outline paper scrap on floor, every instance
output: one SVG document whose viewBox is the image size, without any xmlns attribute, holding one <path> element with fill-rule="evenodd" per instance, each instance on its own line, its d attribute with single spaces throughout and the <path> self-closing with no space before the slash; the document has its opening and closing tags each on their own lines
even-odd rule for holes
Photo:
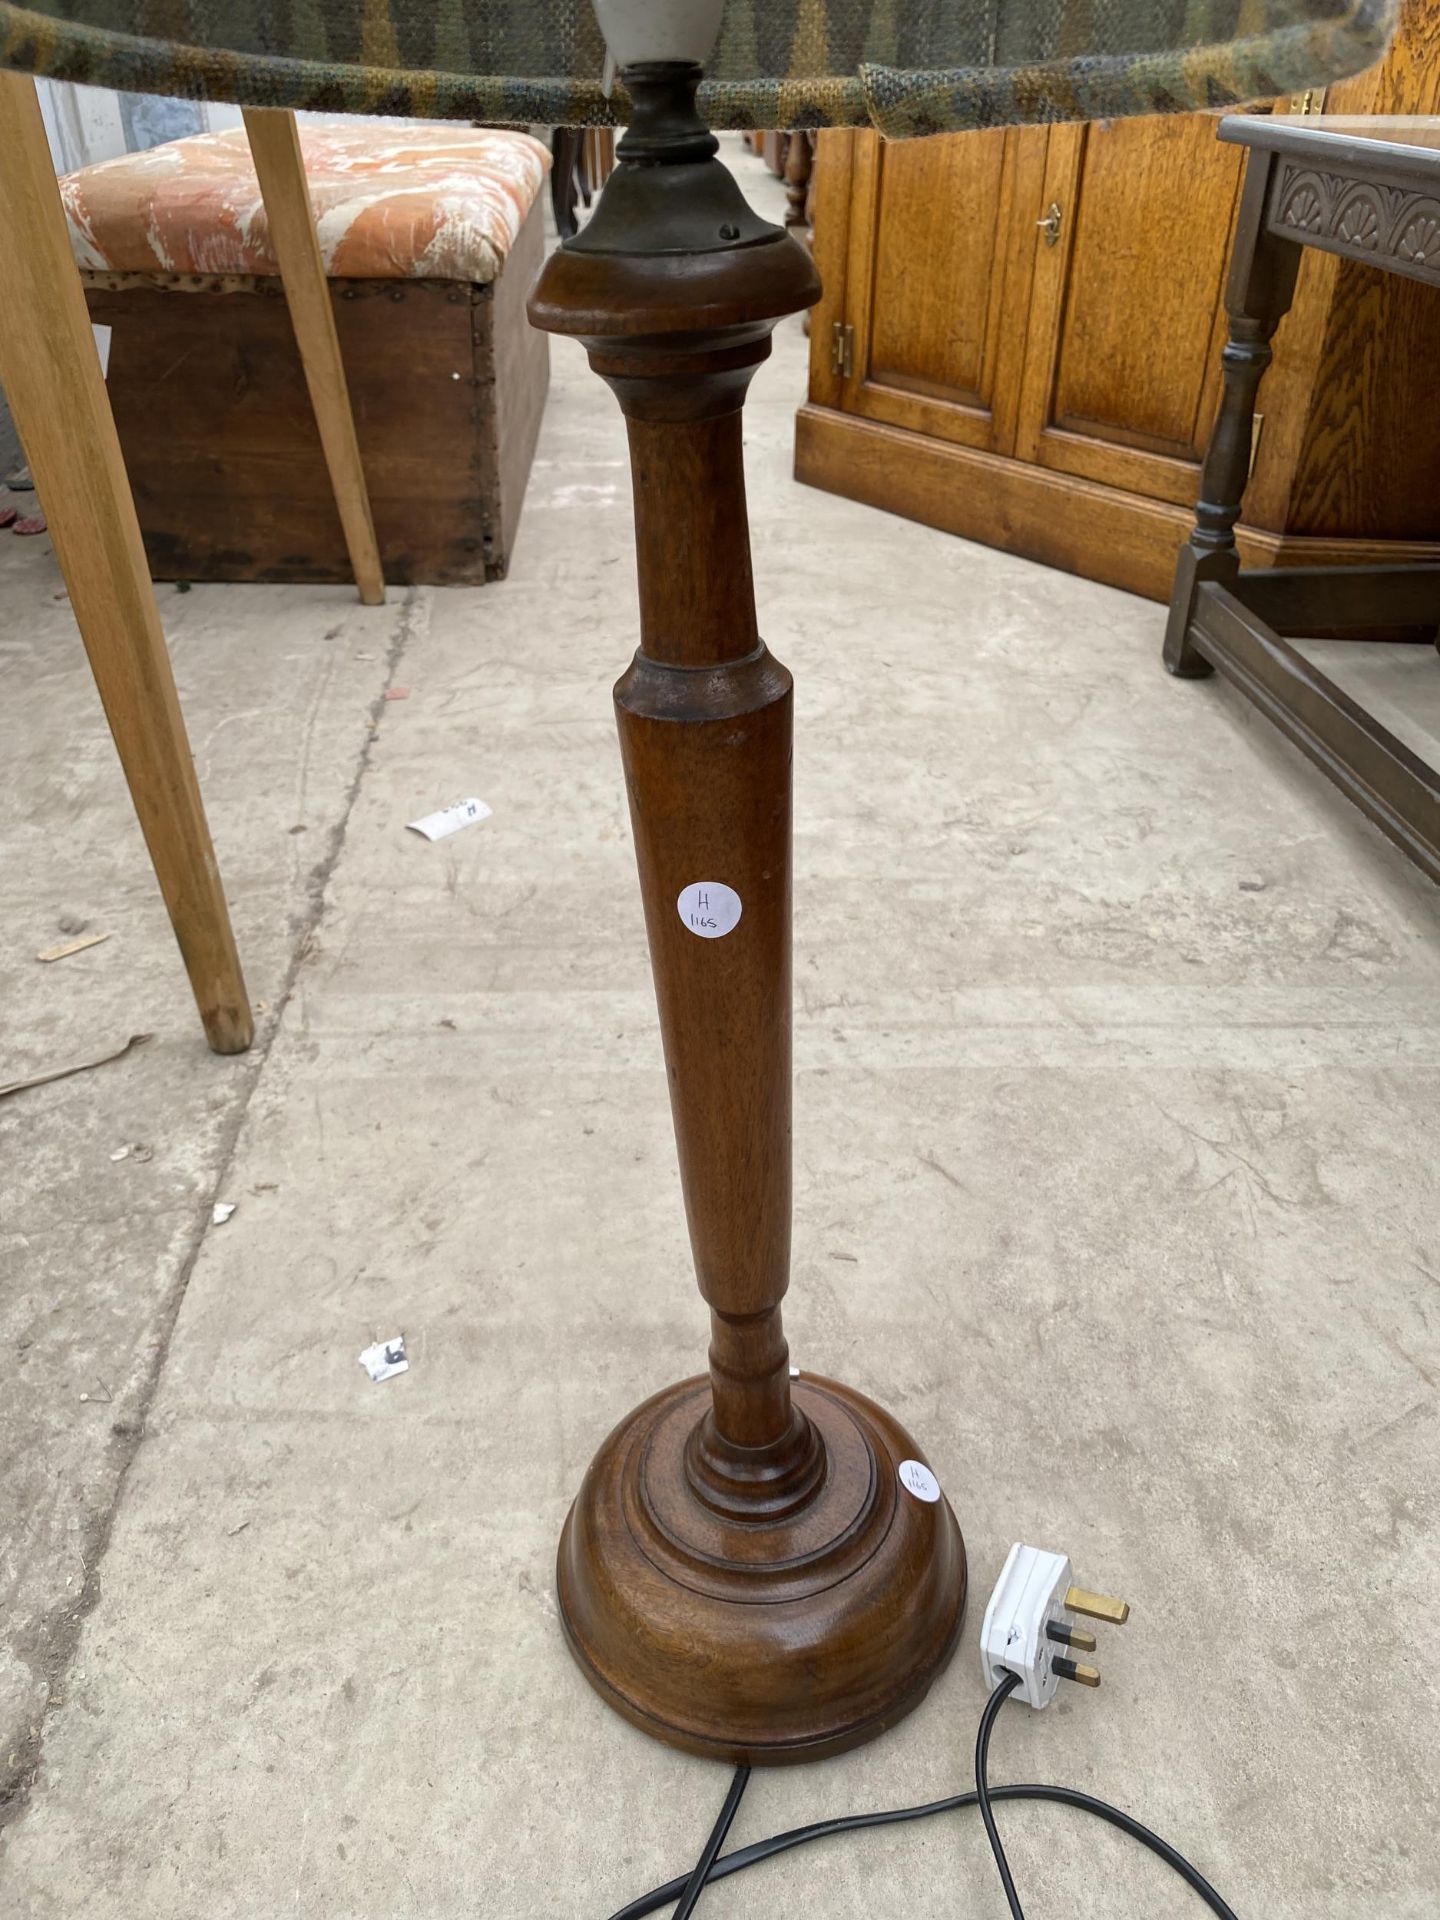
<svg viewBox="0 0 1440 1920">
<path fill-rule="evenodd" d="M 388 1340 L 375 1343 L 362 1351 L 359 1357 L 360 1364 L 366 1369 L 372 1382 L 379 1383 L 408 1370 L 404 1337 L 402 1333 Z"/>
<path fill-rule="evenodd" d="M 447 836 L 461 829 L 491 816 L 491 810 L 485 802 L 476 798 L 470 798 L 406 824 L 408 828 L 433 841 Z"/>
</svg>

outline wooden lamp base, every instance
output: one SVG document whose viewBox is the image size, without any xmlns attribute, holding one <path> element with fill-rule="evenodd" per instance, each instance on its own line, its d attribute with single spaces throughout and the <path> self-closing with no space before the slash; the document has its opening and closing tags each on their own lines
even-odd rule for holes
<svg viewBox="0 0 1440 1920">
<path fill-rule="evenodd" d="M 626 415 L 635 505 L 642 644 L 614 694 L 696 1275 L 711 1314 L 710 1376 L 668 1388 L 624 1419 L 597 1455 L 563 1531 L 557 1575 L 562 1618 L 574 1656 L 602 1695 L 646 1732 L 699 1753 L 755 1763 L 820 1758 L 881 1732 L 917 1703 L 955 1648 L 966 1596 L 965 1556 L 955 1518 L 902 1427 L 859 1393 L 812 1376 L 792 1383 L 779 1311 L 789 1278 L 791 1207 L 791 678 L 757 633 L 744 492 L 741 406 L 777 319 L 814 303 L 820 287 L 808 253 L 749 209 L 694 108 L 698 67 L 659 62 L 625 72 L 634 115 L 589 225 L 551 256 L 528 305 L 535 325 L 579 338 Z"/>
<path fill-rule="evenodd" d="M 890 1415 L 852 1389 L 810 1375 L 794 1384 L 793 1400 L 822 1441 L 826 1471 L 805 1503 L 761 1522 L 724 1518 L 698 1496 L 687 1473 L 686 1448 L 710 1405 L 710 1380 L 704 1376 L 668 1388 L 635 1410 L 610 1435 L 593 1461 L 562 1533 L 557 1567 L 561 1615 L 571 1652 L 600 1695 L 640 1729 L 691 1752 L 753 1765 L 801 1762 L 841 1752 L 883 1732 L 917 1705 L 950 1658 L 962 1625 L 967 1583 L 964 1546 L 947 1499 L 921 1499 L 902 1486 L 897 1471 L 917 1450 Z"/>
</svg>

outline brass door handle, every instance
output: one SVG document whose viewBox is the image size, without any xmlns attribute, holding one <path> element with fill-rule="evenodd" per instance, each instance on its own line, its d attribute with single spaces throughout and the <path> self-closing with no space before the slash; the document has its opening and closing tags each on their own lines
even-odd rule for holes
<svg viewBox="0 0 1440 1920">
<path fill-rule="evenodd" d="M 1046 246 L 1053 247 L 1059 242 L 1062 220 L 1062 211 L 1059 203 L 1052 201 L 1045 214 L 1035 222 L 1037 226 L 1043 233 Z"/>
</svg>

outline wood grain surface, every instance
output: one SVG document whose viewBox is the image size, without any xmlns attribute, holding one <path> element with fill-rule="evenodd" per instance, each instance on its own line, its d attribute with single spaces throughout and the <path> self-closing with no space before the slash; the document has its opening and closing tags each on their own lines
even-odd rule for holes
<svg viewBox="0 0 1440 1920">
<path fill-rule="evenodd" d="M 1242 154 L 1216 139 L 1219 115 L 1202 114 L 949 136 L 888 148 L 872 133 L 822 132 L 815 161 L 816 255 L 828 288 L 812 341 L 809 407 L 798 428 L 797 474 L 897 512 L 912 512 L 929 523 L 1164 600 L 1173 570 L 1159 548 L 1182 541 L 1222 388 L 1223 287 L 1238 220 Z M 1303 264 L 1294 302 L 1276 337 L 1238 535 L 1247 563 L 1396 560 L 1440 558 L 1440 443 L 1412 429 L 1440 400 L 1440 357 L 1433 349 L 1440 294 L 1357 263 L 1311 254 Z M 1404 0 L 1399 36 L 1380 65 L 1327 91 L 1326 113 L 1440 112 L 1440 0 Z M 850 374 L 832 369 L 834 329 L 849 330 Z M 897 427 L 916 437 L 905 449 L 872 428 Z M 902 460 L 916 461 L 929 481 L 921 488 Z M 822 435 L 816 409 L 834 411 Z M 977 457 L 946 459 L 946 447 Z"/>
<path fill-rule="evenodd" d="M 109 391 L 154 578 L 337 581 L 353 576 L 284 296 L 273 279 L 234 291 L 89 287 L 90 317 L 112 327 Z M 543 210 L 536 204 L 498 284 L 476 287 L 448 282 L 333 281 L 328 291 L 345 365 L 385 576 L 395 584 L 473 585 L 504 576 L 514 546 L 548 384 L 548 340 L 529 326 L 522 305 L 543 246 Z"/>
</svg>

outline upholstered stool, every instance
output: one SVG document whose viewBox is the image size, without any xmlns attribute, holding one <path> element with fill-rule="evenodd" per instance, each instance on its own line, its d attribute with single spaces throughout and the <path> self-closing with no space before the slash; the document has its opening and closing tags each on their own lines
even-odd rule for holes
<svg viewBox="0 0 1440 1920">
<path fill-rule="evenodd" d="M 548 381 L 547 339 L 525 321 L 524 300 L 542 261 L 545 148 L 526 134 L 450 126 L 351 123 L 302 125 L 300 137 L 384 572 L 390 583 L 472 584 L 503 576 L 512 548 Z M 194 580 L 348 581 L 351 571 L 245 134 L 241 130 L 190 138 L 80 170 L 62 181 L 62 198 L 93 321 L 111 327 L 108 390 L 153 575 Z"/>
</svg>

